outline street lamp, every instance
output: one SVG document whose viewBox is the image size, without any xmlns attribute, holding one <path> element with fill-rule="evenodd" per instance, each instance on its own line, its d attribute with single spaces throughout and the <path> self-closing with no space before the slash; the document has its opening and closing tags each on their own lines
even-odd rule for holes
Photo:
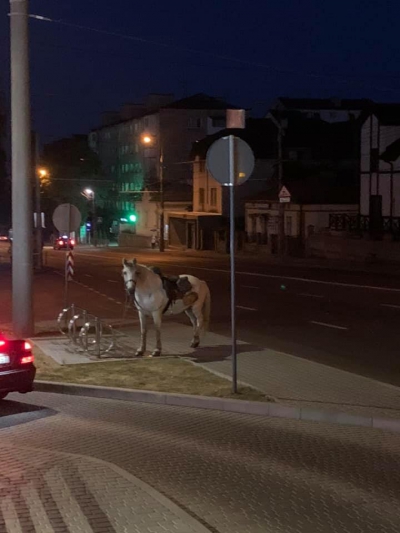
<svg viewBox="0 0 400 533">
<path fill-rule="evenodd" d="M 163 163 L 164 160 L 163 147 L 160 141 L 160 152 L 158 168 L 159 187 L 160 197 L 160 208 L 159 231 L 159 252 L 165 252 L 164 229 L 164 193 L 163 172 L 164 168 Z M 141 139 L 143 144 L 148 146 L 154 144 L 155 139 L 155 135 L 144 134 Z"/>
<path fill-rule="evenodd" d="M 89 188 L 85 188 L 82 192 L 81 194 L 86 198 L 91 201 L 92 201 L 93 223 L 93 240 L 94 246 L 97 246 L 97 225 L 96 212 L 95 193 L 93 189 Z"/>
</svg>

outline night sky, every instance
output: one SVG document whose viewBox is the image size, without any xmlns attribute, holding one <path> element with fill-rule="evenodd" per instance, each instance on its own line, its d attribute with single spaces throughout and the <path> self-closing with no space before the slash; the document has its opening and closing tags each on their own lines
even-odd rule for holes
<svg viewBox="0 0 400 533">
<path fill-rule="evenodd" d="M 252 108 L 256 115 L 264 114 L 270 104 L 277 96 L 318 97 L 367 97 L 382 101 L 400 101 L 400 46 L 398 30 L 400 3 L 395 0 L 349 0 L 345 1 L 309 0 L 169 0 L 147 0 L 143 2 L 130 0 L 30 0 L 30 13 L 46 16 L 64 23 L 31 21 L 32 98 L 34 122 L 44 141 L 75 133 L 86 132 L 98 125 L 101 111 L 115 109 L 125 102 L 139 101 L 147 92 L 173 92 L 178 98 L 199 92 L 225 97 L 232 103 Z M 8 0 L 2 0 L 0 8 L 0 82 L 5 91 L 9 90 L 9 33 Z M 75 25 L 141 38 L 142 41 L 97 33 L 86 29 L 77 29 Z M 219 56 L 228 56 L 238 61 L 231 61 Z M 193 53 L 190 48 L 205 53 Z"/>
</svg>

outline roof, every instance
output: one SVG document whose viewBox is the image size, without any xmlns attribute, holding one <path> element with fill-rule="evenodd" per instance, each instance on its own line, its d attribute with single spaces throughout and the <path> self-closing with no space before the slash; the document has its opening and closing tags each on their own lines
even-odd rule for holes
<svg viewBox="0 0 400 533">
<path fill-rule="evenodd" d="M 386 162 L 393 162 L 397 160 L 400 156 L 400 138 L 393 142 L 389 145 L 387 147 L 384 151 L 380 156 L 380 159 Z"/>
<path fill-rule="evenodd" d="M 339 109 L 344 110 L 363 110 L 371 108 L 373 105 L 373 101 L 368 99 L 352 99 L 330 98 L 298 98 L 280 97 L 277 102 L 280 103 L 287 109 L 300 110 L 304 109 L 323 110 Z"/>
<path fill-rule="evenodd" d="M 177 109 L 214 110 L 239 109 L 239 107 L 228 103 L 221 98 L 213 97 L 203 93 L 198 93 L 190 96 L 167 104 L 145 109 L 143 112 L 138 114 L 131 118 L 125 119 L 117 118 L 115 121 L 105 125 L 100 126 L 91 130 L 93 132 L 98 131 L 121 124 L 128 123 L 146 116 L 159 113 L 161 109 Z M 115 111 L 116 115 L 119 116 L 120 111 Z"/>
<path fill-rule="evenodd" d="M 204 93 L 197 93 L 197 94 L 175 101 L 162 107 L 164 109 L 200 109 L 205 110 L 209 109 L 218 110 L 235 109 L 239 109 L 237 106 L 227 103 L 224 99 L 210 96 Z"/>
<path fill-rule="evenodd" d="M 387 103 L 385 104 L 376 104 L 373 109 L 373 113 L 379 120 L 381 124 L 386 125 L 400 125 L 400 103 Z"/>
<path fill-rule="evenodd" d="M 198 156 L 205 160 L 208 149 L 215 140 L 228 135 L 234 135 L 242 139 L 248 143 L 252 149 L 256 159 L 266 159 L 275 158 L 277 153 L 277 130 L 275 124 L 269 119 L 260 119 L 248 118 L 246 121 L 246 128 L 242 129 L 232 128 L 228 129 L 224 129 L 212 135 L 207 136 L 201 140 L 194 143 L 192 149 L 191 156 L 193 159 Z"/>
</svg>

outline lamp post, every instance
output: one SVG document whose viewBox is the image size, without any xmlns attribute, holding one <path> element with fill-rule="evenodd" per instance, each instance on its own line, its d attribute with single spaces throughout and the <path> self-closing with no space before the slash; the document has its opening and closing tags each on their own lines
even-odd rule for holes
<svg viewBox="0 0 400 533">
<path fill-rule="evenodd" d="M 160 150 L 158 168 L 159 187 L 160 199 L 160 207 L 159 230 L 159 252 L 165 252 L 164 229 L 164 178 L 163 174 L 164 168 L 164 158 L 163 147 L 160 141 Z M 155 136 L 146 134 L 142 138 L 142 143 L 147 146 L 154 144 Z"/>
<path fill-rule="evenodd" d="M 85 188 L 83 192 L 81 194 L 87 198 L 87 199 L 92 201 L 93 223 L 93 242 L 94 246 L 97 246 L 97 227 L 96 208 L 95 197 L 95 193 L 92 189 L 88 188 Z"/>
<path fill-rule="evenodd" d="M 43 180 L 49 175 L 48 171 L 44 168 L 38 168 L 36 174 L 35 199 L 36 222 L 35 229 L 36 257 L 37 261 L 36 265 L 38 269 L 42 269 L 42 229 L 41 206 L 40 192 L 41 184 L 41 180 Z"/>
</svg>

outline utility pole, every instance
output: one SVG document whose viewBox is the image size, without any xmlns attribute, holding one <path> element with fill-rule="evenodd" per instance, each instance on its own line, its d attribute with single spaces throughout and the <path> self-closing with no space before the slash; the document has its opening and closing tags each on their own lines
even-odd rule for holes
<svg viewBox="0 0 400 533">
<path fill-rule="evenodd" d="M 12 255 L 12 282 L 13 324 L 14 334 L 19 337 L 30 337 L 34 332 L 33 309 L 33 281 L 32 228 L 33 216 L 31 191 L 32 175 L 31 138 L 29 56 L 28 15 L 28 0 L 10 0 L 11 98 L 12 152 L 12 228 L 13 232 Z"/>
</svg>

